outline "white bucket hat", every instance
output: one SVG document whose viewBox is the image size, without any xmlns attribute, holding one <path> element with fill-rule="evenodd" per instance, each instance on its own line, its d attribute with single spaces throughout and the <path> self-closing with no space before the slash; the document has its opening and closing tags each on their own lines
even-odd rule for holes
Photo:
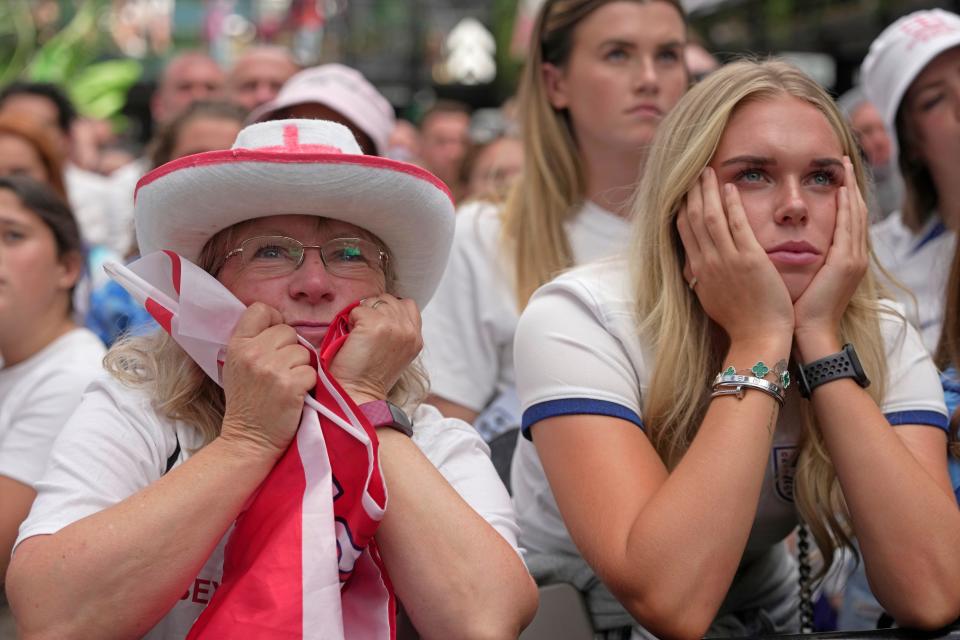
<svg viewBox="0 0 960 640">
<path fill-rule="evenodd" d="M 454 231 L 454 206 L 447 187 L 437 178 L 419 166 L 363 154 L 351 132 L 341 124 L 322 120 L 277 120 L 250 125 L 240 132 L 231 150 L 207 152 L 183 157 L 154 169 L 139 181 L 135 194 L 134 218 L 140 250 L 145 255 L 158 250 L 171 250 L 196 263 L 204 244 L 219 231 L 243 221 L 272 215 L 295 214 L 312 215 L 344 221 L 371 232 L 387 245 L 396 279 L 396 295 L 414 300 L 422 310 L 436 289 L 447 262 Z"/>
<path fill-rule="evenodd" d="M 894 158 L 898 152 L 896 133 L 896 116 L 903 97 L 910 85 L 926 66 L 939 54 L 960 44 L 960 16 L 941 9 L 915 11 L 889 25 L 873 42 L 861 68 L 862 85 L 867 96 L 879 111 L 891 135 Z"/>
<path fill-rule="evenodd" d="M 395 125 L 394 111 L 388 100 L 358 71 L 340 64 L 332 63 L 302 70 L 287 80 L 274 99 L 255 109 L 247 118 L 248 123 L 260 122 L 268 119 L 274 112 L 296 105 L 314 103 L 323 105 L 337 112 L 352 122 L 372 140 L 379 155 L 384 155 L 388 146 L 388 139 Z"/>
</svg>

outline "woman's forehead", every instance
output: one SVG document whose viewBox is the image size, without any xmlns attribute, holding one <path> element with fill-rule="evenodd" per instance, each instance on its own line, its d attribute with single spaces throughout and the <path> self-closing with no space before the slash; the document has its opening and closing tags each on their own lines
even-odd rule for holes
<svg viewBox="0 0 960 640">
<path fill-rule="evenodd" d="M 301 215 L 273 215 L 254 219 L 241 223 L 239 231 L 241 236 L 248 237 L 252 235 L 283 235 L 293 237 L 300 240 L 308 240 L 314 237 L 325 237 L 347 235 L 364 237 L 369 235 L 365 230 L 347 222 L 317 216 Z"/>
</svg>

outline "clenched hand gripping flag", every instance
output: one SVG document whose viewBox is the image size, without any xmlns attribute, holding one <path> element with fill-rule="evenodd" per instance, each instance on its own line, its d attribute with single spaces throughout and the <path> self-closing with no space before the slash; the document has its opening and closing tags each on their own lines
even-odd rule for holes
<svg viewBox="0 0 960 640">
<path fill-rule="evenodd" d="M 328 372 L 328 366 L 348 335 L 347 317 L 352 306 L 338 314 L 318 351 L 301 338 L 317 370 L 318 385 L 306 400 L 297 436 L 238 518 L 226 547 L 221 585 L 189 633 L 188 640 L 239 638 L 258 640 L 395 639 L 395 598 L 373 537 L 386 508 L 386 491 L 380 472 L 376 431 Z M 226 346 L 244 307 L 217 279 L 177 254 L 165 251 L 149 254 L 126 267 L 110 262 L 104 269 L 138 301 L 213 380 L 222 385 L 221 372 Z"/>
</svg>

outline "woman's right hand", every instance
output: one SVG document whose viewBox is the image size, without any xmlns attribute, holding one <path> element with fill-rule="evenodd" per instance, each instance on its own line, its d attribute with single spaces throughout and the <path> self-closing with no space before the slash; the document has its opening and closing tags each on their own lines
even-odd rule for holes
<svg viewBox="0 0 960 640">
<path fill-rule="evenodd" d="M 793 333 L 794 313 L 791 298 L 782 278 L 754 235 L 734 184 L 724 184 L 723 197 L 713 168 L 707 167 L 689 191 L 677 217 L 677 225 L 686 253 L 684 275 L 688 282 L 695 281 L 694 290 L 705 312 L 726 331 L 732 343 L 767 339 L 786 340 L 788 345 Z"/>
<path fill-rule="evenodd" d="M 279 457 L 286 449 L 297 431 L 306 395 L 316 384 L 318 374 L 310 364 L 309 352 L 298 341 L 295 329 L 283 323 L 281 315 L 276 309 L 262 303 L 254 303 L 241 316 L 228 344 L 223 370 L 223 381 L 226 405 L 221 437 L 249 448 L 256 453 Z"/>
</svg>

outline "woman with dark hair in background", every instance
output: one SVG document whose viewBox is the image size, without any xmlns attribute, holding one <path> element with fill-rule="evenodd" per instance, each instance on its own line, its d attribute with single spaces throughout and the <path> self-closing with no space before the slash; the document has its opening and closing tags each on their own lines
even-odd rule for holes
<svg viewBox="0 0 960 640">
<path fill-rule="evenodd" d="M 64 160 L 55 143 L 41 126 L 31 119 L 16 114 L 0 115 L 0 176 L 23 175 L 30 177 L 39 182 L 48 184 L 62 199 L 66 199 L 66 190 L 64 180 Z"/>
<path fill-rule="evenodd" d="M 104 348 L 95 335 L 73 323 L 71 296 L 82 269 L 81 240 L 78 226 L 68 206 L 50 187 L 25 176 L 0 177 L 0 580 L 4 576 L 19 526 L 27 514 L 36 495 L 35 484 L 41 478 L 53 441 L 78 403 L 85 387 L 100 371 Z M 0 619 L 4 616 L 5 605 L 0 606 Z"/>
</svg>

